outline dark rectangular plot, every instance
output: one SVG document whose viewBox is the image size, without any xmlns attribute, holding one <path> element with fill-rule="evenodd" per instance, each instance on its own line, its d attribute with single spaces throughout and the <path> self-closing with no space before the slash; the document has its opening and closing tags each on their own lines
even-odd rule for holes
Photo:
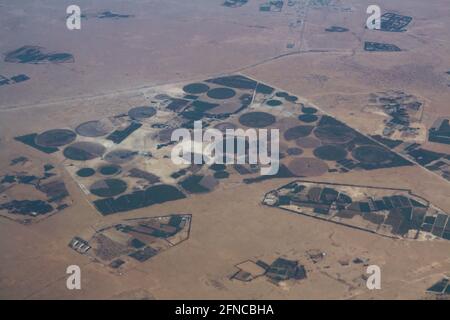
<svg viewBox="0 0 450 320">
<path fill-rule="evenodd" d="M 363 218 L 366 220 L 370 222 L 378 225 L 379 224 L 383 223 L 384 219 L 385 219 L 384 215 L 375 213 L 374 212 L 370 212 L 365 214 L 364 213 Z"/>
<path fill-rule="evenodd" d="M 12 80 L 16 83 L 18 83 L 26 81 L 30 79 L 27 75 L 23 74 L 22 74 L 15 76 L 11 77 L 11 81 Z"/>
<path fill-rule="evenodd" d="M 171 174 L 171 177 L 175 179 L 177 179 L 182 176 L 186 174 L 187 172 L 187 170 L 183 169 L 180 170 L 175 172 Z"/>
<path fill-rule="evenodd" d="M 142 125 L 141 123 L 136 122 L 132 122 L 128 127 L 122 130 L 117 130 L 111 133 L 107 138 L 109 140 L 113 141 L 115 144 L 119 144 L 123 141 L 135 131 L 139 129 Z"/>
<path fill-rule="evenodd" d="M 444 230 L 442 229 L 444 228 L 436 227 L 436 225 L 434 225 L 432 230 L 431 233 L 436 236 L 441 237 L 443 233 Z"/>
<path fill-rule="evenodd" d="M 257 88 L 256 86 L 256 91 L 257 93 L 268 94 L 272 94 L 274 90 L 274 88 L 269 86 L 262 83 L 258 83 Z"/>
<path fill-rule="evenodd" d="M 183 217 L 180 215 L 172 215 L 169 220 L 168 225 L 172 226 L 176 228 L 179 228 L 180 225 L 183 220 Z"/>
<path fill-rule="evenodd" d="M 63 181 L 58 180 L 54 181 L 53 181 L 46 184 L 40 184 L 38 187 L 39 190 L 47 195 L 49 203 L 50 202 L 59 201 L 69 196 L 69 194 Z"/>
<path fill-rule="evenodd" d="M 443 293 L 446 288 L 448 284 L 448 279 L 445 279 L 445 278 L 432 285 L 429 289 L 428 287 L 427 291 L 435 293 Z"/>
<path fill-rule="evenodd" d="M 107 199 L 103 199 L 94 201 L 93 203 L 97 210 L 103 215 L 109 215 L 117 212 L 115 211 L 114 206 L 114 200 L 113 198 L 109 198 Z"/>
<path fill-rule="evenodd" d="M 384 14 L 383 14 L 381 18 L 381 31 L 395 32 L 399 32 L 406 31 L 405 27 L 412 21 L 412 17 L 389 12 Z"/>
<path fill-rule="evenodd" d="M 392 203 L 394 207 L 395 208 L 399 208 L 403 207 L 402 203 L 399 197 L 397 196 L 394 196 L 390 197 Z"/>
<path fill-rule="evenodd" d="M 383 197 L 383 200 L 387 209 L 389 210 L 394 208 L 394 207 L 390 199 L 390 197 Z"/>
<path fill-rule="evenodd" d="M 450 294 L 450 286 L 449 283 L 444 291 L 444 294 Z"/>
<path fill-rule="evenodd" d="M 115 199 L 113 198 L 100 199 L 93 202 L 98 211 L 103 215 L 108 215 L 120 212 L 124 212 L 136 209 L 147 207 L 155 204 L 178 200 L 186 197 L 182 192 L 175 188 L 169 189 L 162 185 L 156 185 L 146 189 L 146 191 L 135 191 L 131 193 L 122 195 Z"/>
<path fill-rule="evenodd" d="M 431 231 L 433 227 L 433 225 L 431 224 L 424 223 L 421 228 L 422 231 L 427 232 L 431 232 Z"/>
<path fill-rule="evenodd" d="M 329 213 L 330 208 L 329 207 L 325 208 L 319 207 L 315 207 L 314 209 L 314 213 L 322 214 L 326 215 L 330 214 Z"/>
<path fill-rule="evenodd" d="M 225 0 L 225 3 L 224 1 L 223 6 L 234 8 L 242 6 L 248 2 L 248 0 Z"/>
<path fill-rule="evenodd" d="M 172 100 L 166 108 L 172 111 L 177 112 L 179 111 L 188 105 L 191 101 L 184 99 L 178 99 L 174 98 L 170 100 Z"/>
<path fill-rule="evenodd" d="M 366 41 L 364 44 L 364 50 L 370 52 L 397 52 L 402 50 L 397 46 L 393 44 L 386 43 L 370 42 Z M 390 121 L 392 122 L 397 121 L 394 119 Z"/>
<path fill-rule="evenodd" d="M 316 202 L 316 203 L 320 202 L 320 196 L 322 192 L 322 188 L 318 187 L 312 187 L 308 192 L 308 197 L 312 202 Z"/>
<path fill-rule="evenodd" d="M 392 149 L 396 148 L 398 146 L 404 142 L 401 140 L 394 140 L 380 136 L 381 135 L 373 135 L 372 138 Z"/>
<path fill-rule="evenodd" d="M 391 162 L 379 163 L 358 163 L 358 167 L 359 167 L 366 170 L 374 170 L 384 168 L 390 168 L 406 166 L 411 166 L 414 164 L 413 163 L 394 153 L 390 153 L 391 157 L 393 158 L 389 161 Z M 375 144 L 375 141 L 371 143 Z"/>
<path fill-rule="evenodd" d="M 434 152 L 420 148 L 410 151 L 408 154 L 414 158 L 416 162 L 417 162 L 421 165 L 424 166 L 443 157 L 445 154 Z"/>
<path fill-rule="evenodd" d="M 353 163 L 353 161 L 348 159 L 343 159 L 345 160 L 340 160 L 336 162 L 339 164 L 345 166 L 349 164 Z"/>
<path fill-rule="evenodd" d="M 412 206 L 411 203 L 407 197 L 403 196 L 398 196 L 399 199 L 402 205 L 402 207 L 410 207 Z"/>
<path fill-rule="evenodd" d="M 425 223 L 433 225 L 436 219 L 436 217 L 432 216 L 426 216 L 424 221 Z"/>
<path fill-rule="evenodd" d="M 346 168 L 350 170 L 351 170 L 357 167 L 358 165 L 359 164 L 354 162 L 352 163 L 347 165 Z"/>
<path fill-rule="evenodd" d="M 190 105 L 195 108 L 196 111 L 200 112 L 204 112 L 212 109 L 220 105 L 213 103 L 211 103 L 199 100 L 196 100 Z"/>
<path fill-rule="evenodd" d="M 347 208 L 347 210 L 355 211 L 360 213 L 361 212 L 359 202 L 352 202 Z"/>
<path fill-rule="evenodd" d="M 445 144 L 450 144 L 450 126 L 449 119 L 445 119 L 438 128 L 431 128 L 429 131 L 428 140 L 432 142 L 444 143 Z"/>
<path fill-rule="evenodd" d="M 193 100 L 199 99 L 197 98 L 200 96 L 194 95 L 186 95 L 185 94 L 184 99 Z"/>
<path fill-rule="evenodd" d="M 353 161 L 353 160 L 346 159 L 344 160 L 338 161 L 339 164 L 349 170 L 350 170 L 354 169 L 357 165 L 358 164 Z"/>
<path fill-rule="evenodd" d="M 10 80 L 7 78 L 1 75 L 0 76 L 0 86 L 4 85 L 8 85 Z"/>
<path fill-rule="evenodd" d="M 358 214 L 358 213 L 354 211 L 348 210 L 342 209 L 344 210 L 340 210 L 336 215 L 337 217 L 346 219 L 350 219 L 354 217 L 354 216 Z"/>
<path fill-rule="evenodd" d="M 351 128 L 346 125 L 342 122 L 338 120 L 337 119 L 327 115 L 323 115 L 320 120 L 318 125 L 321 126 L 330 125 L 337 126 L 341 126 L 346 128 L 347 129 L 352 130 Z M 357 133 L 356 130 L 355 133 Z"/>
<path fill-rule="evenodd" d="M 384 201 L 382 200 L 375 200 L 374 203 L 376 211 L 381 211 L 386 210 L 388 209 Z"/>
<path fill-rule="evenodd" d="M 363 212 L 370 212 L 370 208 L 368 203 L 366 202 L 361 202 L 359 203 L 360 211 Z"/>
<path fill-rule="evenodd" d="M 293 268 L 297 267 L 297 261 L 294 261 L 282 258 L 278 258 L 272 263 L 271 267 L 284 268 Z"/>
<path fill-rule="evenodd" d="M 426 208 L 414 208 L 412 214 L 412 220 L 417 229 L 420 229 L 420 226 L 423 224 L 426 212 Z"/>
<path fill-rule="evenodd" d="M 251 174 L 252 172 L 244 166 L 242 165 L 236 164 L 233 166 L 236 171 L 240 174 L 242 175 Z"/>
<path fill-rule="evenodd" d="M 443 214 L 438 214 L 435 223 L 435 227 L 443 228 L 445 227 L 448 216 Z"/>
<path fill-rule="evenodd" d="M 444 231 L 450 231 L 450 217 L 447 221 L 446 225 L 444 229 L 446 230 Z"/>
<path fill-rule="evenodd" d="M 278 204 L 279 206 L 284 205 L 288 205 L 292 202 L 291 201 L 289 196 L 282 195 L 278 197 Z"/>
<path fill-rule="evenodd" d="M 384 223 L 385 225 L 389 225 L 392 226 L 392 231 L 393 233 L 397 233 L 397 231 L 401 224 L 403 220 L 403 217 L 400 211 L 396 210 L 392 210 L 388 215 Z"/>
<path fill-rule="evenodd" d="M 428 205 L 423 204 L 413 199 L 409 199 L 411 203 L 414 207 L 425 208 L 429 207 L 428 206 Z"/>
<path fill-rule="evenodd" d="M 133 248 L 139 249 L 145 247 L 145 243 L 144 243 L 138 239 L 135 238 L 131 240 L 131 243 L 130 243 Z"/>
<path fill-rule="evenodd" d="M 295 274 L 293 277 L 295 280 L 299 280 L 306 279 L 307 277 L 307 273 L 305 267 L 302 265 L 301 265 L 297 267 Z"/>
<path fill-rule="evenodd" d="M 195 108 L 193 111 L 189 110 L 185 110 L 180 114 L 186 119 L 191 120 L 191 121 L 184 124 L 184 127 L 188 129 L 192 129 L 193 127 L 193 122 L 201 119 L 205 116 L 203 112 L 201 111 L 195 111 Z"/>
<path fill-rule="evenodd" d="M 445 232 L 443 233 L 442 238 L 447 239 L 445 240 L 450 240 L 450 231 Z"/>
<path fill-rule="evenodd" d="M 277 281 L 282 280 L 286 280 L 290 278 L 293 278 L 296 274 L 298 263 L 297 261 L 293 261 L 281 258 L 278 258 L 271 264 L 267 272 L 266 276 L 267 276 L 272 279 Z"/>
<path fill-rule="evenodd" d="M 447 165 L 447 163 L 443 161 L 437 161 L 437 162 L 431 165 L 427 166 L 427 170 L 428 169 L 432 171 L 440 170 L 441 168 L 442 167 Z"/>
<path fill-rule="evenodd" d="M 419 145 L 421 144 L 416 143 L 412 143 L 412 144 L 405 148 L 404 151 L 408 151 L 408 152 L 413 150 L 421 146 Z"/>
<path fill-rule="evenodd" d="M 412 209 L 411 207 L 407 207 L 405 208 L 401 208 L 400 211 L 404 219 L 405 218 L 407 220 L 411 220 L 412 216 Z"/>
<path fill-rule="evenodd" d="M 397 230 L 396 229 L 397 234 L 402 235 L 402 236 L 408 233 L 409 230 L 414 228 L 413 224 L 412 224 L 410 219 L 403 217 L 402 221 Z"/>
</svg>

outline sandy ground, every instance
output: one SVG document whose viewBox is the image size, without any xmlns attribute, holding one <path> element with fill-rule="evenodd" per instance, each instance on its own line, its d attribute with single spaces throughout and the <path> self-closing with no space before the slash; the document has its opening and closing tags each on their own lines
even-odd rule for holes
<svg viewBox="0 0 450 320">
<path fill-rule="evenodd" d="M 401 1 L 378 1 L 383 11 L 393 10 L 415 17 L 406 34 L 372 33 L 362 27 L 366 18 L 365 9 L 370 1 L 340 1 L 351 13 L 327 8 L 309 8 L 304 29 L 292 32 L 287 25 L 294 17 L 287 14 L 260 15 L 257 0 L 237 9 L 222 8 L 219 0 L 199 0 L 192 2 L 169 0 L 137 1 L 132 6 L 120 1 L 80 1 L 80 6 L 93 13 L 106 10 L 137 15 L 134 19 L 100 21 L 90 18 L 82 23 L 82 31 L 67 31 L 64 20 L 66 3 L 54 0 L 22 5 L 7 0 L 0 5 L 4 18 L 0 23 L 0 52 L 6 52 L 24 45 L 40 45 L 51 51 L 66 51 L 74 54 L 76 63 L 61 65 L 23 65 L 0 62 L 2 73 L 6 76 L 24 73 L 32 77 L 28 82 L 0 87 L 0 165 L 19 155 L 47 159 L 43 155 L 14 141 L 13 136 L 50 128 L 70 126 L 124 110 L 141 101 L 148 87 L 237 71 L 309 99 L 351 126 L 370 133 L 378 124 L 362 112 L 361 100 L 370 93 L 390 89 L 400 89 L 425 99 L 424 123 L 429 127 L 437 117 L 448 115 L 449 88 L 444 73 L 450 70 L 450 1 L 444 0 L 429 3 L 417 0 Z M 72 207 L 37 224 L 26 226 L 0 218 L 0 298 L 5 299 L 101 299 L 118 298 L 195 299 L 199 298 L 352 299 L 416 299 L 426 297 L 424 290 L 450 270 L 450 241 L 421 242 L 394 240 L 262 206 L 260 202 L 266 192 L 288 182 L 285 178 L 248 186 L 239 184 L 222 187 L 212 193 L 105 218 L 100 216 L 87 202 L 82 192 L 67 174 L 65 181 L 75 203 Z M 116 274 L 69 249 L 67 245 L 72 237 L 93 226 L 109 224 L 125 218 L 166 215 L 175 211 L 193 214 L 190 239 L 121 275 Z M 412 167 L 320 177 L 320 181 L 327 181 L 409 189 L 450 213 L 450 184 L 422 169 Z M 307 266 L 308 280 L 280 287 L 261 279 L 246 283 L 228 280 L 236 264 L 248 259 L 257 259 L 276 255 L 294 257 Z M 338 260 L 344 257 L 365 257 L 382 268 L 382 290 L 370 291 L 356 281 L 366 271 L 360 265 L 340 266 Z M 406 51 L 398 53 L 367 53 L 361 50 L 364 40 L 394 43 Z M 68 291 L 65 286 L 67 265 L 78 264 L 82 270 L 82 291 Z M 305 252 L 310 249 L 319 249 L 327 253 L 324 261 L 314 264 L 308 261 Z M 352 30 L 346 34 L 323 33 L 323 29 L 331 25 L 342 25 Z M 295 49 L 285 49 L 293 35 L 299 39 Z M 450 148 L 433 144 L 433 148 L 449 152 Z"/>
</svg>

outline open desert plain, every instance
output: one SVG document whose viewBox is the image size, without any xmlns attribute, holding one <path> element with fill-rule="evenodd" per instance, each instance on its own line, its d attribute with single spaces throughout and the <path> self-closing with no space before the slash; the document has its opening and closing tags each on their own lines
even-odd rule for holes
<svg viewBox="0 0 450 320">
<path fill-rule="evenodd" d="M 0 225 L 0 299 L 444 299 L 448 299 L 450 291 L 450 0 L 421 1 L 417 0 L 131 0 L 45 0 L 25 1 L 0 0 Z M 216 164 L 192 162 L 194 151 L 183 164 L 173 162 L 174 132 L 181 128 L 193 132 L 201 121 L 200 128 L 213 128 L 232 141 L 240 139 L 226 136 L 227 129 L 279 130 L 279 169 L 274 175 L 262 175 L 264 165 L 244 163 Z M 67 9 L 71 4 L 81 8 L 81 29 L 69 30 Z M 372 29 L 366 26 L 371 4 L 381 8 L 381 28 Z M 68 268 L 75 266 L 81 271 L 80 288 L 70 288 Z M 373 270 L 382 277 L 373 281 Z"/>
</svg>

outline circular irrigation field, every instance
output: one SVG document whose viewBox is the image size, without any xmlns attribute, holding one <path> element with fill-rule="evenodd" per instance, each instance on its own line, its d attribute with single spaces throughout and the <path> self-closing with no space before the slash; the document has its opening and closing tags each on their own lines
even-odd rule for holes
<svg viewBox="0 0 450 320">
<path fill-rule="evenodd" d="M 102 175 L 109 176 L 115 175 L 121 172 L 121 167 L 117 165 L 103 165 L 105 166 L 101 166 L 98 170 Z"/>
<path fill-rule="evenodd" d="M 77 142 L 65 148 L 63 152 L 64 156 L 68 159 L 79 161 L 85 161 L 94 159 L 102 156 L 106 149 L 104 146 L 98 143 L 88 142 Z"/>
<path fill-rule="evenodd" d="M 274 100 L 270 100 L 266 102 L 267 105 L 271 107 L 276 107 L 282 105 L 282 101 L 273 99 Z"/>
<path fill-rule="evenodd" d="M 344 148 L 338 145 L 325 145 L 317 148 L 313 151 L 314 155 L 315 156 L 320 159 L 330 161 L 335 161 L 344 160 L 347 156 L 347 150 Z"/>
<path fill-rule="evenodd" d="M 355 138 L 355 134 L 352 129 L 345 126 L 331 125 L 318 126 L 314 131 L 314 135 L 318 138 L 325 144 L 343 144 L 347 143 L 351 141 Z"/>
<path fill-rule="evenodd" d="M 299 125 L 301 126 L 297 126 L 287 129 L 284 133 L 284 138 L 288 141 L 309 136 L 312 131 L 314 127 L 313 126 L 303 125 Z"/>
<path fill-rule="evenodd" d="M 239 118 L 240 125 L 241 124 L 247 127 L 258 128 L 263 128 L 271 125 L 275 123 L 276 121 L 276 117 L 271 114 L 263 112 L 252 112 L 244 114 Z"/>
<path fill-rule="evenodd" d="M 229 99 L 235 96 L 236 95 L 236 91 L 232 89 L 228 88 L 215 88 L 208 91 L 207 96 L 213 99 L 221 99 L 219 100 Z"/>
<path fill-rule="evenodd" d="M 138 120 L 150 118 L 156 114 L 156 110 L 154 107 L 144 106 L 139 106 L 141 107 L 137 107 L 130 109 L 128 113 L 129 117 L 135 120 Z"/>
<path fill-rule="evenodd" d="M 101 180 L 94 183 L 90 188 L 90 192 L 95 195 L 99 197 L 113 197 L 118 195 L 126 191 L 127 187 L 127 183 L 122 180 L 116 179 L 104 179 L 106 180 Z"/>
<path fill-rule="evenodd" d="M 90 168 L 81 168 L 76 172 L 77 176 L 85 178 L 86 177 L 90 177 L 94 175 L 96 171 L 94 169 Z"/>
<path fill-rule="evenodd" d="M 318 110 L 316 108 L 312 107 L 307 107 L 303 106 L 302 108 L 302 112 L 306 114 L 314 114 L 318 112 Z"/>
<path fill-rule="evenodd" d="M 370 164 L 378 164 L 392 160 L 393 155 L 387 150 L 381 147 L 377 146 L 368 145 L 364 145 L 358 147 L 353 150 L 352 155 L 355 159 L 363 163 Z"/>
<path fill-rule="evenodd" d="M 80 136 L 89 137 L 100 137 L 112 132 L 113 128 L 113 126 L 105 121 L 97 120 L 93 120 L 95 121 L 90 121 L 80 124 L 75 130 Z"/>
<path fill-rule="evenodd" d="M 291 147 L 293 148 L 288 148 L 286 151 L 287 154 L 291 156 L 298 156 L 303 154 L 303 150 L 299 148 Z"/>
<path fill-rule="evenodd" d="M 52 130 L 46 131 L 36 136 L 35 141 L 36 144 L 43 147 L 58 147 L 66 145 L 72 143 L 76 138 L 76 133 L 70 130 L 66 129 L 54 129 Z"/>
<path fill-rule="evenodd" d="M 193 84 L 189 84 L 183 87 L 183 91 L 189 94 L 201 94 L 206 92 L 211 88 L 207 85 L 202 83 L 191 83 Z"/>
</svg>

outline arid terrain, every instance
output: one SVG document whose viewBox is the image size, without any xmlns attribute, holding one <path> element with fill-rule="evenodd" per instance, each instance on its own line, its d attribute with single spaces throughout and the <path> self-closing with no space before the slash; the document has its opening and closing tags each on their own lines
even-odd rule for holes
<svg viewBox="0 0 450 320">
<path fill-rule="evenodd" d="M 66 29 L 66 9 L 73 1 L 38 0 L 30 2 L 0 1 L 0 54 L 0 175 L 0 299 L 445 299 L 449 296 L 426 291 L 442 278 L 450 277 L 450 219 L 428 231 L 421 220 L 412 237 L 400 232 L 375 232 L 358 221 L 357 228 L 308 215 L 300 207 L 287 211 L 262 202 L 269 193 L 299 179 L 329 185 L 342 185 L 361 202 L 360 188 L 387 190 L 375 196 L 412 195 L 431 208 L 426 216 L 450 215 L 450 143 L 429 142 L 428 133 L 438 119 L 450 119 L 450 1 L 378 0 L 381 11 L 413 18 L 401 32 L 377 31 L 365 28 L 367 8 L 373 1 L 339 0 L 286 0 L 280 11 L 265 0 L 253 0 L 237 5 L 224 5 L 225 0 L 193 0 L 77 1 L 83 13 L 80 30 Z M 195 115 L 212 127 L 229 126 L 240 128 L 263 127 L 280 130 L 283 174 L 263 180 L 254 172 L 242 173 L 243 168 L 178 167 L 170 162 L 167 136 L 174 128 L 191 126 Z M 81 290 L 66 289 L 66 268 L 73 264 L 81 267 Z M 373 264 L 381 268 L 381 290 L 371 290 L 366 287 L 366 267 Z M 296 261 L 295 276 L 281 280 L 274 275 L 276 261 L 289 265 L 289 261 Z M 366 42 L 393 44 L 401 51 L 368 51 Z M 14 203 L 31 199 L 39 205 L 40 215 Z M 268 123 L 259 126 L 245 119 L 256 115 Z M 123 156 L 112 158 L 117 150 L 130 152 L 129 161 Z M 119 192 L 109 185 L 111 180 L 123 185 Z M 169 199 L 157 200 L 155 188 Z M 117 173 L 99 173 L 107 165 Z M 116 137 L 127 130 L 132 131 L 121 140 Z"/>
</svg>

